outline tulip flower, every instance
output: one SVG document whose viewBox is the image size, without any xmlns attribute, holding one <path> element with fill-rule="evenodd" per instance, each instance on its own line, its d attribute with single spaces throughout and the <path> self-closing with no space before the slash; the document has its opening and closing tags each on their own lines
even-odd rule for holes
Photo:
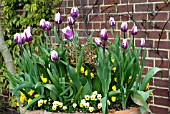
<svg viewBox="0 0 170 114">
<path fill-rule="evenodd" d="M 20 36 L 19 38 L 18 36 L 18 44 L 24 44 L 25 43 L 25 39 L 26 39 L 25 33 L 21 33 Z"/>
<path fill-rule="evenodd" d="M 75 18 L 79 17 L 78 16 L 78 8 L 73 7 L 71 10 L 70 15 Z"/>
<path fill-rule="evenodd" d="M 52 27 L 50 22 L 48 21 L 44 22 L 46 23 L 46 30 L 51 30 Z"/>
<path fill-rule="evenodd" d="M 69 26 L 65 27 L 67 28 L 62 29 L 62 32 L 65 38 L 71 41 L 73 40 L 74 36 L 74 31 L 73 33 L 72 28 L 71 30 Z"/>
<path fill-rule="evenodd" d="M 54 61 L 58 60 L 58 53 L 54 50 L 50 52 L 50 56 L 52 61 Z"/>
<path fill-rule="evenodd" d="M 140 45 L 141 47 L 145 46 L 145 39 L 143 38 L 139 39 L 141 40 Z"/>
<path fill-rule="evenodd" d="M 128 43 L 127 39 L 123 39 L 122 44 L 122 48 L 127 49 L 128 45 Z"/>
<path fill-rule="evenodd" d="M 110 17 L 109 22 L 110 26 L 115 26 L 116 25 L 115 21 L 113 17 Z"/>
<path fill-rule="evenodd" d="M 57 24 L 61 24 L 62 22 L 62 18 L 60 13 L 58 12 L 59 13 L 55 13 L 54 20 Z"/>
<path fill-rule="evenodd" d="M 107 40 L 108 38 L 108 34 L 106 29 L 105 28 L 101 30 L 100 36 L 101 40 Z"/>
<path fill-rule="evenodd" d="M 128 30 L 127 23 L 128 22 L 122 22 L 121 27 L 122 32 L 126 32 Z"/>
<path fill-rule="evenodd" d="M 46 28 L 46 24 L 45 21 L 46 23 L 45 19 L 41 19 L 40 22 L 40 27 L 41 29 L 45 29 Z"/>
<path fill-rule="evenodd" d="M 27 26 L 27 30 L 32 34 L 32 28 L 29 26 Z"/>
<path fill-rule="evenodd" d="M 15 33 L 17 34 L 14 34 L 14 42 L 18 43 L 18 39 L 21 37 L 19 33 Z"/>
<path fill-rule="evenodd" d="M 69 25 L 73 25 L 74 24 L 74 20 L 73 17 L 69 16 L 71 17 L 68 17 L 68 23 Z"/>
<path fill-rule="evenodd" d="M 101 46 L 102 43 L 100 39 L 99 38 L 95 38 L 94 41 L 97 46 Z"/>
<path fill-rule="evenodd" d="M 137 33 L 137 26 L 133 26 L 133 29 L 132 27 L 131 33 L 132 35 L 136 35 Z"/>
<path fill-rule="evenodd" d="M 28 29 L 26 29 L 24 30 L 25 38 L 25 42 L 29 42 L 32 41 L 32 35 Z"/>
</svg>

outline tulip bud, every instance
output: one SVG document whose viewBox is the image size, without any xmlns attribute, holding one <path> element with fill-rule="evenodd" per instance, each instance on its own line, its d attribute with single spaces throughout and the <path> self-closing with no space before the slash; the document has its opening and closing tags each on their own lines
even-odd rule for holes
<svg viewBox="0 0 170 114">
<path fill-rule="evenodd" d="M 73 25 L 74 24 L 74 20 L 73 17 L 69 16 L 71 17 L 68 17 L 68 23 L 69 25 Z"/>
<path fill-rule="evenodd" d="M 27 30 L 32 34 L 32 28 L 29 26 L 27 26 Z"/>
<path fill-rule="evenodd" d="M 46 21 L 46 30 L 51 30 L 52 27 L 50 22 L 48 21 Z"/>
<path fill-rule="evenodd" d="M 71 11 L 70 15 L 75 18 L 79 17 L 78 16 L 78 8 L 74 8 L 74 6 L 71 10 Z"/>
<path fill-rule="evenodd" d="M 24 35 L 25 39 L 25 42 L 29 42 L 32 41 L 32 35 L 28 29 L 25 29 L 24 31 L 25 37 Z"/>
<path fill-rule="evenodd" d="M 140 45 L 141 47 L 145 46 L 145 39 L 143 38 L 139 39 L 141 40 Z"/>
<path fill-rule="evenodd" d="M 113 17 L 110 17 L 109 22 L 110 26 L 115 26 L 116 25 L 115 21 Z"/>
<path fill-rule="evenodd" d="M 57 13 L 55 13 L 54 20 L 57 24 L 61 24 L 62 22 L 62 18 L 59 12 Z"/>
<path fill-rule="evenodd" d="M 95 38 L 94 41 L 97 46 L 101 46 L 102 43 L 100 39 L 99 38 Z"/>
<path fill-rule="evenodd" d="M 107 40 L 108 38 L 108 34 L 106 29 L 105 28 L 101 30 L 100 36 L 101 40 Z"/>
<path fill-rule="evenodd" d="M 122 22 L 121 26 L 121 30 L 124 32 L 126 32 L 128 30 L 127 26 L 127 22 Z"/>
<path fill-rule="evenodd" d="M 62 29 L 62 32 L 65 38 L 71 41 L 73 40 L 74 36 L 74 31 L 73 33 L 72 28 L 71 30 L 69 26 L 65 27 L 67 28 Z"/>
<path fill-rule="evenodd" d="M 50 56 L 52 61 L 54 61 L 58 60 L 58 53 L 54 50 L 50 52 Z"/>
<path fill-rule="evenodd" d="M 133 26 L 133 29 L 132 27 L 131 33 L 132 35 L 136 35 L 137 33 L 137 26 Z"/>
<path fill-rule="evenodd" d="M 18 43 L 19 36 L 20 37 L 21 37 L 19 33 L 15 33 L 17 34 L 14 34 L 14 42 Z"/>
<path fill-rule="evenodd" d="M 25 43 L 25 39 L 26 39 L 25 33 L 21 33 L 20 36 L 19 38 L 18 36 L 18 44 L 24 44 Z"/>
<path fill-rule="evenodd" d="M 41 19 L 40 22 L 40 27 L 41 29 L 45 29 L 46 28 L 45 19 Z"/>
<path fill-rule="evenodd" d="M 128 43 L 127 39 L 123 39 L 122 44 L 122 48 L 127 49 L 128 45 Z"/>
</svg>

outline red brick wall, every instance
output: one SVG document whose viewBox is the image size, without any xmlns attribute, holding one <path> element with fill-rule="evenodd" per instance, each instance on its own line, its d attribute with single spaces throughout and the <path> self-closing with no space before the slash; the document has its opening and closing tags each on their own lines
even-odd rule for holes
<svg viewBox="0 0 170 114">
<path fill-rule="evenodd" d="M 122 21 L 128 21 L 129 32 L 134 24 L 134 23 L 128 15 L 128 11 L 131 13 L 133 8 L 133 19 L 137 22 L 140 27 L 139 31 L 135 38 L 135 45 L 139 47 L 139 40 L 141 37 L 145 38 L 147 37 L 146 45 L 147 51 L 147 60 L 145 66 L 145 72 L 152 67 L 159 67 L 163 69 L 165 74 L 165 76 L 162 80 L 159 73 L 154 76 L 150 83 L 150 89 L 154 89 L 154 95 L 151 95 L 149 100 L 151 109 L 153 113 L 160 114 L 167 114 L 170 106 L 170 101 L 168 98 L 168 90 L 169 92 L 168 85 L 168 76 L 169 78 L 168 69 L 168 58 L 170 58 L 170 21 L 166 24 L 165 28 L 162 33 L 162 38 L 161 36 L 160 43 L 159 38 L 164 25 L 170 17 L 170 4 L 165 4 L 164 0 L 98 0 L 97 4 L 96 4 L 92 10 L 88 15 L 87 20 L 88 18 L 88 27 L 89 31 L 94 29 L 94 37 L 100 37 L 100 31 L 102 28 L 106 28 L 109 30 L 108 22 L 109 16 L 113 16 L 115 18 L 116 24 L 115 30 L 119 35 L 123 36 L 120 30 L 120 26 Z M 69 15 L 70 9 L 74 6 L 79 7 L 80 13 L 79 17 L 76 22 L 76 28 L 79 29 L 80 42 L 85 42 L 86 36 L 84 30 L 84 22 L 82 18 L 83 11 L 86 15 L 90 11 L 94 4 L 95 0 L 82 0 L 84 4 L 84 8 L 81 8 L 80 0 L 64 0 L 61 6 L 61 13 L 63 13 L 63 16 Z M 114 39 L 109 31 L 109 40 Z M 159 42 L 159 53 L 158 55 L 157 51 L 158 42 Z M 67 26 L 67 22 L 61 26 L 63 27 Z M 163 61 L 161 63 L 161 57 L 163 57 Z M 130 31 L 127 36 L 130 37 Z M 128 10 L 127 8 L 127 1 L 128 3 Z M 64 18 L 65 21 L 68 18 Z M 147 28 L 147 32 L 146 29 L 144 29 Z"/>
</svg>

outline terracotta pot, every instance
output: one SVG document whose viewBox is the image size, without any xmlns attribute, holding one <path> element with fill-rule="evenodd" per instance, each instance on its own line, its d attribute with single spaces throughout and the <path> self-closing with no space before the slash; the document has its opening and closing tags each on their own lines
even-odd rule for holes
<svg viewBox="0 0 170 114">
<path fill-rule="evenodd" d="M 131 108 L 131 109 L 119 111 L 111 110 L 109 110 L 109 114 L 141 114 L 139 108 Z M 59 113 L 52 112 L 48 112 L 45 110 L 40 110 L 30 111 L 28 110 L 24 113 L 27 114 L 69 114 L 67 113 L 63 113 L 59 112 Z M 20 114 L 22 114 L 24 110 L 23 108 L 20 108 Z M 75 114 L 91 114 L 89 113 L 82 113 L 78 112 Z M 95 114 L 103 114 L 101 113 L 92 113 Z"/>
</svg>

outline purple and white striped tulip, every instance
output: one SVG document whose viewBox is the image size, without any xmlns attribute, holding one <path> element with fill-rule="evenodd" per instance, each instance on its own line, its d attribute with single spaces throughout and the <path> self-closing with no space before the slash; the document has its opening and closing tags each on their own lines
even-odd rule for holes
<svg viewBox="0 0 170 114">
<path fill-rule="evenodd" d="M 21 33 L 20 36 L 19 38 L 18 36 L 18 44 L 24 44 L 25 43 L 25 39 L 26 39 L 25 33 Z"/>
<path fill-rule="evenodd" d="M 25 42 L 29 42 L 32 41 L 32 35 L 28 29 L 26 29 L 24 30 L 25 38 Z"/>
<path fill-rule="evenodd" d="M 15 33 L 14 36 L 14 42 L 18 43 L 18 39 L 22 36 L 18 33 Z"/>
<path fill-rule="evenodd" d="M 133 26 L 133 29 L 132 27 L 131 33 L 132 35 L 136 35 L 137 33 L 137 26 Z"/>
<path fill-rule="evenodd" d="M 53 49 L 50 53 L 51 60 L 54 61 L 58 60 L 58 53 L 54 50 Z"/>
<path fill-rule="evenodd" d="M 46 21 L 46 30 L 51 30 L 52 26 L 50 22 L 48 21 Z"/>
<path fill-rule="evenodd" d="M 101 40 L 99 38 L 95 38 L 94 41 L 97 46 L 101 46 L 102 44 Z"/>
<path fill-rule="evenodd" d="M 71 30 L 69 26 L 65 27 L 67 28 L 62 29 L 62 32 L 65 38 L 71 41 L 73 40 L 74 36 L 74 31 L 73 33 L 72 28 Z"/>
<path fill-rule="evenodd" d="M 140 40 L 140 46 L 143 47 L 145 46 L 145 40 L 146 39 L 142 38 Z"/>
<path fill-rule="evenodd" d="M 62 22 L 62 18 L 60 13 L 58 12 L 59 13 L 55 13 L 54 18 L 54 20 L 57 24 L 61 24 Z"/>
<path fill-rule="evenodd" d="M 78 8 L 74 7 L 71 9 L 70 15 L 75 18 L 79 17 L 78 16 Z"/>
<path fill-rule="evenodd" d="M 27 30 L 30 31 L 31 35 L 32 33 L 32 27 L 28 26 L 27 25 Z"/>
<path fill-rule="evenodd" d="M 101 30 L 100 36 L 101 40 L 107 40 L 108 38 L 108 33 L 106 29 L 105 28 Z"/>
<path fill-rule="evenodd" d="M 116 23 L 113 17 L 110 17 L 109 22 L 110 26 L 115 26 L 116 24 Z"/>
<path fill-rule="evenodd" d="M 122 44 L 122 48 L 127 49 L 128 45 L 128 43 L 127 39 L 123 39 Z"/>
<path fill-rule="evenodd" d="M 127 23 L 128 22 L 122 22 L 121 27 L 122 32 L 126 32 L 128 30 Z"/>
<path fill-rule="evenodd" d="M 74 24 L 74 20 L 73 17 L 69 16 L 68 19 L 68 25 L 73 25 Z"/>
<path fill-rule="evenodd" d="M 41 19 L 40 22 L 40 27 L 41 29 L 45 29 L 46 28 L 46 24 L 45 21 L 46 23 L 45 19 Z"/>
</svg>

